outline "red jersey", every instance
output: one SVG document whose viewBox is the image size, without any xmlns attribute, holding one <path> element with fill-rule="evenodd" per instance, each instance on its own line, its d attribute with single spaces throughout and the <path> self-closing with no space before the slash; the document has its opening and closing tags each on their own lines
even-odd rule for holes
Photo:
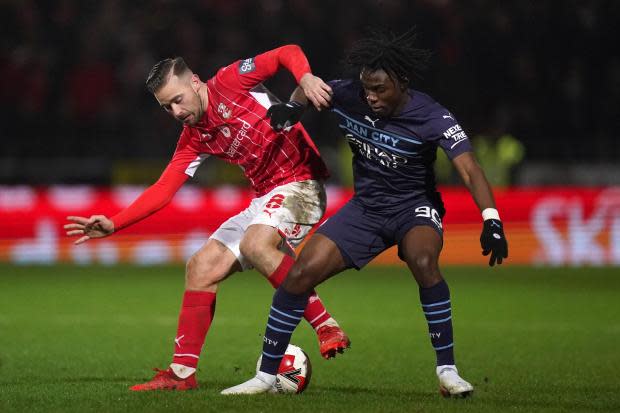
<svg viewBox="0 0 620 413">
<path fill-rule="evenodd" d="M 262 54 L 252 58 L 239 61 L 219 70 L 215 76 L 206 82 L 209 101 L 203 117 L 195 127 L 184 126 L 173 157 L 157 182 L 148 188 L 129 206 L 111 218 L 117 231 L 147 217 L 167 205 L 178 190 L 208 156 L 213 155 L 240 166 L 259 197 L 276 187 L 290 182 L 326 178 L 328 173 L 318 151 L 303 127 L 298 123 L 288 130 L 279 132 L 274 131 L 266 118 L 266 108 L 270 105 L 265 93 L 254 93 L 252 89 L 274 74 L 282 65 L 293 74 L 298 82 L 303 75 L 311 72 L 307 59 L 298 46 L 288 45 Z"/>
<path fill-rule="evenodd" d="M 219 70 L 216 75 L 207 81 L 208 105 L 202 118 L 195 126 L 185 125 L 169 167 L 190 176 L 194 175 L 196 169 L 208 156 L 213 155 L 241 167 L 257 195 L 261 196 L 280 185 L 310 179 L 324 179 L 329 175 L 316 147 L 302 125 L 298 123 L 285 131 L 274 131 L 265 115 L 270 104 L 266 94 L 253 92 L 253 88 L 272 76 L 284 65 L 298 79 L 311 70 L 300 47 L 289 45 L 259 55 L 253 58 L 238 61 Z"/>
</svg>

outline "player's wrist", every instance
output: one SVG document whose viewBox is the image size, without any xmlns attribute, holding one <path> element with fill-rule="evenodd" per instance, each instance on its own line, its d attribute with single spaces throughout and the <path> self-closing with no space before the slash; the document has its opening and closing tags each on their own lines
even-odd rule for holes
<svg viewBox="0 0 620 413">
<path fill-rule="evenodd" d="M 486 208 L 482 211 L 482 215 L 483 221 L 486 221 L 490 219 L 501 221 L 497 209 L 493 208 Z"/>
<path fill-rule="evenodd" d="M 312 71 L 305 71 L 295 80 L 297 80 L 297 84 L 303 88 L 307 81 L 308 82 L 313 76 L 314 75 L 310 72 Z"/>
</svg>

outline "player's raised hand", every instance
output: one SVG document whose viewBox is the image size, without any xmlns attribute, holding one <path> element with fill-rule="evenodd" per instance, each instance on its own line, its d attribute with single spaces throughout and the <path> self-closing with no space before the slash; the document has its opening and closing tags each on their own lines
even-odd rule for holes
<svg viewBox="0 0 620 413">
<path fill-rule="evenodd" d="M 67 230 L 66 235 L 69 236 L 82 236 L 74 242 L 77 245 L 83 243 L 90 239 L 106 237 L 114 232 L 114 223 L 104 215 L 94 215 L 89 218 L 76 216 L 68 216 L 67 219 L 73 223 L 64 225 L 64 229 Z"/>
<path fill-rule="evenodd" d="M 325 83 L 322 79 L 310 73 L 304 74 L 300 80 L 299 85 L 302 89 L 309 100 L 319 112 L 322 108 L 328 108 L 331 102 L 332 90 L 330 86 Z"/>
<path fill-rule="evenodd" d="M 502 264 L 503 259 L 508 257 L 508 250 L 507 241 L 504 234 L 502 222 L 496 219 L 485 219 L 480 241 L 483 255 L 486 256 L 490 254 L 489 265 L 492 266 L 497 262 L 497 264 Z"/>
<path fill-rule="evenodd" d="M 267 111 L 267 117 L 270 118 L 270 124 L 274 130 L 280 131 L 293 125 L 299 121 L 304 113 L 305 107 L 300 103 L 295 101 L 291 101 L 287 103 L 280 103 L 272 105 Z"/>
</svg>

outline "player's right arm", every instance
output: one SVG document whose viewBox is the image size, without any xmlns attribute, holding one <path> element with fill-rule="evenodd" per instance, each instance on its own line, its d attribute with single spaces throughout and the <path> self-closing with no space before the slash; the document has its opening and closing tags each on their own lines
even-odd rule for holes
<svg viewBox="0 0 620 413">
<path fill-rule="evenodd" d="M 91 239 L 106 237 L 151 215 L 168 204 L 176 193 L 188 178 L 188 176 L 169 165 L 164 171 L 158 181 L 147 189 L 129 206 L 111 218 L 101 215 L 93 215 L 89 218 L 77 216 L 68 216 L 67 220 L 73 222 L 64 226 L 68 236 L 81 236 L 75 242 L 76 246 Z"/>
<path fill-rule="evenodd" d="M 68 236 L 80 236 L 74 244 L 80 244 L 94 238 L 106 237 L 141 220 L 146 218 L 167 205 L 189 177 L 193 176 L 196 170 L 209 154 L 202 153 L 191 136 L 191 133 L 187 127 L 182 133 L 171 161 L 158 180 L 148 188 L 130 205 L 111 218 L 101 215 L 94 215 L 88 218 L 76 216 L 66 217 L 71 223 L 64 226 Z"/>
</svg>

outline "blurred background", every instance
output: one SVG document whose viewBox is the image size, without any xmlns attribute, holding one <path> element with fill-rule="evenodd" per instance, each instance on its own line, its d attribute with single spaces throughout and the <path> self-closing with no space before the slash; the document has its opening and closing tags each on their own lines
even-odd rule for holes
<svg viewBox="0 0 620 413">
<path fill-rule="evenodd" d="M 474 144 L 478 158 L 498 194 L 498 201 L 524 230 L 525 242 L 535 243 L 524 262 L 564 261 L 586 240 L 567 232 L 576 226 L 592 240 L 602 241 L 601 262 L 620 262 L 620 222 L 616 187 L 620 182 L 620 65 L 619 40 L 620 2 L 599 0 L 560 1 L 422 0 L 404 2 L 391 0 L 321 1 L 299 0 L 157 1 L 41 1 L 17 0 L 1 2 L 0 106 L 3 120 L 0 124 L 0 211 L 4 211 L 0 236 L 5 242 L 0 258 L 10 260 L 9 240 L 39 236 L 37 224 L 20 232 L 15 223 L 20 220 L 36 220 L 47 213 L 51 234 L 62 235 L 57 229 L 68 210 L 89 214 L 99 212 L 113 213 L 135 197 L 144 186 L 156 180 L 173 152 L 181 126 L 162 111 L 143 85 L 151 65 L 165 57 L 181 55 L 205 81 L 221 66 L 287 43 L 298 43 L 306 51 L 315 73 L 327 80 L 344 76 L 341 61 L 348 47 L 374 27 L 389 28 L 398 33 L 417 26 L 420 46 L 434 51 L 431 66 L 413 86 L 435 97 L 457 117 Z M 332 200 L 346 199 L 351 182 L 350 151 L 327 115 L 309 111 L 303 120 L 331 169 Z M 213 196 L 235 205 L 222 213 L 222 220 L 246 201 L 230 188 L 247 188 L 240 169 L 209 158 L 188 186 L 204 196 Z M 533 202 L 543 202 L 530 192 L 556 197 L 542 206 L 545 225 L 557 229 L 557 238 L 567 240 L 563 252 L 540 252 L 543 243 L 534 233 L 539 227 Z M 291 75 L 283 72 L 265 84 L 285 101 L 295 85 Z M 437 164 L 438 181 L 447 188 L 460 184 L 447 159 L 440 152 Z M 468 200 L 468 211 L 460 215 L 472 221 L 454 222 L 455 226 L 478 223 L 478 214 Z M 519 212 L 514 201 L 526 197 Z M 556 196 L 549 188 L 560 187 Z"/>
</svg>

